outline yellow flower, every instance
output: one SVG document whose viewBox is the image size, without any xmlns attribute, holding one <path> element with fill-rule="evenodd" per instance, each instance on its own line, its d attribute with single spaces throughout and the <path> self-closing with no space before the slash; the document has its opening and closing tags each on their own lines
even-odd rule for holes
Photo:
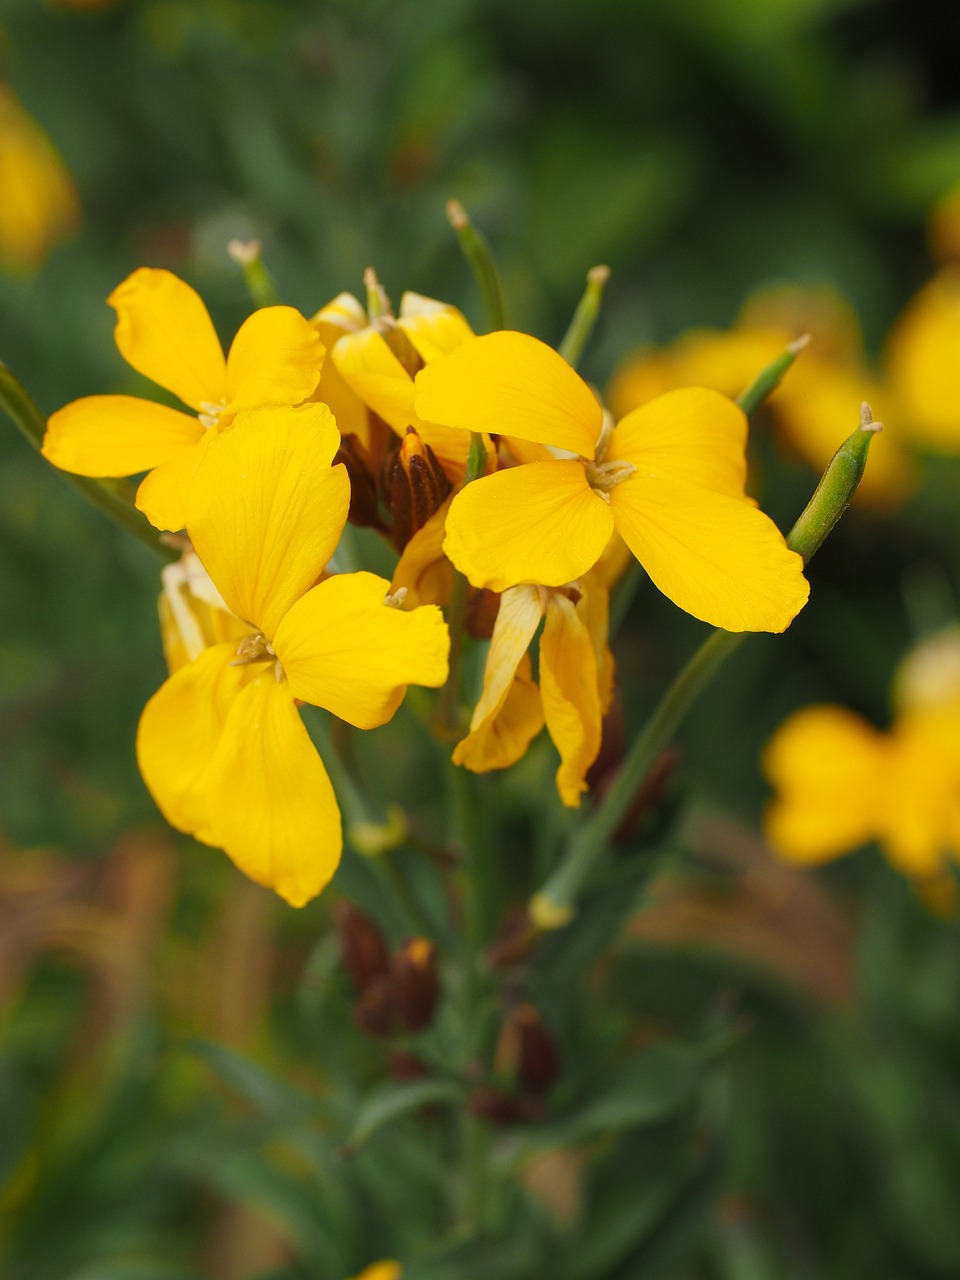
<svg viewBox="0 0 960 1280">
<path fill-rule="evenodd" d="M 241 326 L 226 358 L 205 306 L 194 290 L 169 271 L 141 267 L 116 288 L 107 300 L 117 313 L 115 340 L 126 362 L 194 410 L 193 415 L 128 395 L 94 395 L 72 402 L 51 416 L 43 445 L 44 455 L 60 469 L 91 477 L 117 477 L 149 472 L 138 488 L 137 505 L 157 528 L 171 530 L 184 528 L 185 498 L 189 480 L 210 440 L 242 410 L 266 404 L 297 405 L 312 393 L 319 378 L 325 352 L 314 327 L 292 307 L 276 306 L 255 311 Z"/>
<path fill-rule="evenodd" d="M 763 768 L 775 791 L 764 820 L 771 849 L 786 861 L 806 866 L 826 862 L 876 839 L 892 864 L 908 876 L 930 880 L 942 872 L 946 857 L 960 859 L 960 631 L 954 627 L 924 642 L 902 663 L 894 682 L 897 715 L 888 733 L 879 731 L 857 714 L 839 706 L 812 706 L 795 713 L 780 727 L 764 751 Z"/>
<path fill-rule="evenodd" d="M 53 244 L 71 232 L 79 220 L 79 204 L 71 178 L 47 136 L 27 114 L 9 89 L 0 85 L 0 219 L 0 265 L 7 270 L 29 272 L 40 268 Z"/>
<path fill-rule="evenodd" d="M 473 335 L 468 323 L 456 307 L 408 291 L 402 295 L 398 318 L 387 313 L 371 321 L 357 298 L 343 292 L 312 318 L 330 354 L 316 397 L 331 405 L 343 433 L 352 430 L 369 446 L 360 407 L 368 408 L 402 438 L 408 426 L 414 427 L 453 479 L 462 478 L 469 441 L 462 433 L 420 418 L 414 408 L 414 377 L 418 369 L 438 356 L 450 352 Z"/>
<path fill-rule="evenodd" d="M 651 348 L 631 355 L 614 375 L 607 393 L 612 412 L 620 416 L 668 390 L 693 385 L 708 387 L 734 398 L 747 388 L 761 370 L 784 352 L 787 343 L 808 331 L 813 339 L 767 402 L 786 442 L 812 467 L 821 472 L 858 420 L 862 401 L 870 403 L 876 420 L 900 424 L 897 401 L 887 382 L 867 367 L 856 317 L 846 301 L 829 290 L 780 288 L 760 292 L 747 302 L 736 326 L 730 330 L 692 330 L 664 349 Z M 913 486 L 912 464 L 892 430 L 875 439 L 870 463 L 857 490 L 856 501 L 885 508 L 905 500 Z"/>
<path fill-rule="evenodd" d="M 248 626 L 231 613 L 195 553 L 187 552 L 180 561 L 167 565 L 161 572 L 162 591 L 158 603 L 162 643 L 168 668 L 171 674 L 199 656 L 205 648 L 233 639 L 238 641 L 249 632 Z"/>
<path fill-rule="evenodd" d="M 388 581 L 366 572 L 332 576 L 315 585 L 335 548 L 348 512 L 349 486 L 343 465 L 332 467 L 340 436 L 326 405 L 243 410 L 229 430 L 213 437 L 193 477 L 186 506 L 187 528 L 198 555 L 230 612 L 246 622 L 244 638 L 214 645 L 174 673 L 145 706 L 136 747 L 141 772 L 157 804 L 173 826 L 225 851 L 246 874 L 298 907 L 320 892 L 336 870 L 341 848 L 340 816 L 331 784 L 296 709 L 299 700 L 320 706 L 359 728 L 373 728 L 391 719 L 409 682 L 438 687 L 446 679 L 449 639 L 440 611 L 432 606 L 405 613 L 387 603 Z"/>
<path fill-rule="evenodd" d="M 469 734 L 456 747 L 452 760 L 477 773 L 507 767 L 522 757 L 534 737 L 545 724 L 562 760 L 555 779 L 563 804 L 576 808 L 586 787 L 585 776 L 600 750 L 602 718 L 609 706 L 613 684 L 613 659 L 606 645 L 609 591 L 596 574 L 588 574 L 581 582 L 563 590 L 524 584 L 508 588 L 502 595 L 485 666 L 482 694 L 473 713 Z M 545 623 L 539 646 L 539 691 L 532 679 L 528 649 L 543 618 Z"/>
<path fill-rule="evenodd" d="M 954 267 L 942 270 L 914 296 L 891 331 L 887 346 L 887 361 L 892 385 L 901 407 L 906 428 L 918 444 L 948 453 L 960 450 L 960 362 L 956 356 L 960 346 L 960 270 Z"/>
<path fill-rule="evenodd" d="M 464 430 L 489 431 L 548 446 L 561 455 L 505 469 L 472 482 L 454 498 L 446 523 L 445 553 L 474 585 L 502 592 L 523 582 L 556 587 L 578 580 L 597 562 L 616 529 L 657 586 L 678 605 L 700 619 L 729 630 L 783 630 L 805 603 L 809 592 L 800 557 L 788 549 L 780 532 L 744 493 L 746 421 L 738 407 L 717 392 L 689 387 L 661 396 L 626 416 L 612 432 L 604 429 L 604 413 L 590 389 L 555 351 L 530 336 L 504 331 L 473 339 L 418 373 L 416 407 L 420 416 Z"/>
<path fill-rule="evenodd" d="M 381 1260 L 368 1265 L 363 1271 L 353 1278 L 353 1280 L 399 1280 L 402 1275 L 402 1267 L 400 1263 L 394 1260 Z"/>
</svg>

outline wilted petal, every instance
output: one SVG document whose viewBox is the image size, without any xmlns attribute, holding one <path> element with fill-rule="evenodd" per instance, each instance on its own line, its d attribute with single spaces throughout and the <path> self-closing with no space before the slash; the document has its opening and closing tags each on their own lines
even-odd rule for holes
<svg viewBox="0 0 960 1280">
<path fill-rule="evenodd" d="M 504 330 L 466 341 L 451 354 L 431 362 L 417 375 L 415 406 L 421 418 L 464 430 L 498 433 L 548 445 L 592 459 L 602 424 L 602 409 L 587 385 L 555 350 L 531 336 Z"/>
<path fill-rule="evenodd" d="M 322 707 L 359 728 L 373 728 L 391 719 L 409 683 L 439 687 L 447 677 L 449 635 L 440 609 L 432 605 L 406 612 L 383 603 L 391 584 L 369 572 L 335 575 L 312 589 L 289 610 L 275 633 L 274 645 L 294 697 Z"/>
<path fill-rule="evenodd" d="M 444 551 L 474 586 L 501 591 L 525 581 L 558 587 L 579 577 L 597 562 L 614 529 L 611 507 L 588 486 L 583 465 L 578 461 L 552 461 L 510 468 L 472 482 L 455 497 L 447 518 Z"/>
<path fill-rule="evenodd" d="M 508 589 L 501 597 L 485 665 L 482 692 L 471 718 L 471 731 L 476 730 L 480 724 L 496 715 L 505 701 L 515 674 L 533 639 L 544 613 L 546 592 L 537 586 L 523 585 Z"/>
<path fill-rule="evenodd" d="M 290 606 L 314 584 L 335 550 L 349 507 L 349 483 L 344 466 L 330 467 L 339 443 L 339 434 L 327 406 L 315 403 L 298 408 L 280 406 L 241 412 L 233 424 L 213 438 L 191 484 L 186 526 L 198 555 L 232 611 L 271 637 Z"/>
<path fill-rule="evenodd" d="M 513 671 L 504 697 L 494 712 L 473 725 L 469 734 L 457 744 L 452 757 L 453 762 L 478 774 L 508 767 L 523 757 L 530 743 L 543 727 L 544 717 L 540 693 L 531 675 L 531 662 L 528 654 L 524 653 L 517 668 Z"/>
<path fill-rule="evenodd" d="M 118 312 L 114 338 L 122 355 L 131 366 L 199 412 L 205 403 L 218 403 L 226 395 L 226 365 L 220 343 L 204 303 L 192 288 L 168 270 L 141 268 L 134 272 L 111 293 L 108 302 Z"/>
<path fill-rule="evenodd" d="M 701 620 L 731 631 L 783 631 L 807 601 L 809 590 L 800 556 L 788 549 L 783 537 L 772 521 L 749 502 L 684 483 L 639 474 L 615 487 L 610 494 L 615 526 L 658 588 L 680 607 Z"/>
<path fill-rule="evenodd" d="M 324 889 L 336 870 L 342 849 L 340 814 L 330 780 L 301 720 L 285 682 L 278 683 L 272 665 L 235 697 L 205 778 L 212 842 L 224 849 L 242 871 L 259 884 L 273 889 L 292 906 L 300 907 Z"/>
<path fill-rule="evenodd" d="M 562 759 L 556 777 L 558 791 L 564 804 L 571 807 L 579 806 L 582 793 L 586 790 L 586 773 L 598 754 L 601 742 L 601 711 L 596 662 L 593 640 L 571 601 L 559 592 L 550 592 L 548 598 L 545 627 L 540 642 L 539 682 L 547 730 Z"/>
<path fill-rule="evenodd" d="M 75 474 L 94 477 L 119 477 L 133 475 L 159 466 L 199 441 L 206 432 L 197 418 L 159 404 L 129 396 L 87 396 L 65 406 L 50 417 L 42 448 L 43 455 L 57 467 Z"/>
<path fill-rule="evenodd" d="M 296 309 L 285 306 L 275 306 L 257 310 L 248 317 L 236 334 L 227 359 L 226 410 L 231 413 L 265 404 L 297 404 L 306 399 L 316 388 L 324 361 L 325 348 L 316 329 Z"/>
</svg>

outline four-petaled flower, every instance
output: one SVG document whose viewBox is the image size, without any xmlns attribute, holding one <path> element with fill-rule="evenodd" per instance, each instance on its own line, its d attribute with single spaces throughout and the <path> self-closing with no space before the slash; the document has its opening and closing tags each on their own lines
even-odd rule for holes
<svg viewBox="0 0 960 1280">
<path fill-rule="evenodd" d="M 107 298 L 118 314 L 114 339 L 128 364 L 195 410 L 191 415 L 158 403 L 126 395 L 92 395 L 72 402 L 51 416 L 43 445 L 44 456 L 63 470 L 90 477 L 119 477 L 149 472 L 138 488 L 137 504 L 157 528 L 174 531 L 185 527 L 185 497 L 191 476 L 210 440 L 242 410 L 269 404 L 297 405 L 313 393 L 321 374 L 325 349 L 314 327 L 292 307 L 277 306 L 256 310 L 239 328 L 226 358 L 206 308 L 196 291 L 167 270 L 139 268 Z"/>
<path fill-rule="evenodd" d="M 171 824 L 208 844 L 223 848 L 246 874 L 298 907 L 320 892 L 335 871 L 342 848 L 339 811 L 328 776 L 296 708 L 298 700 L 323 707 L 358 728 L 373 728 L 391 719 L 409 683 L 438 687 L 446 679 L 449 636 L 439 608 L 428 605 L 406 613 L 388 602 L 389 582 L 368 572 L 333 575 L 317 583 L 336 546 L 349 508 L 349 483 L 343 465 L 332 466 L 340 435 L 326 405 L 241 411 L 230 428 L 213 438 L 194 472 L 186 502 L 186 526 L 194 547 L 227 607 L 248 625 L 245 638 L 214 645 L 174 673 L 146 704 L 137 736 L 138 761 L 148 787 Z"/>
<path fill-rule="evenodd" d="M 790 550 L 776 527 L 745 494 L 746 417 L 732 401 L 709 389 L 687 388 L 663 395 L 627 415 L 612 431 L 605 427 L 603 410 L 590 388 L 555 351 L 528 335 L 506 331 L 475 338 L 427 365 L 417 376 L 416 410 L 422 417 L 466 430 L 494 432 L 548 446 L 557 456 L 498 471 L 468 484 L 453 500 L 446 522 L 445 553 L 473 585 L 501 591 L 525 582 L 557 587 L 580 579 L 598 560 L 616 529 L 663 594 L 697 618 L 732 631 L 783 631 L 806 602 L 809 590 L 800 556 Z"/>
</svg>

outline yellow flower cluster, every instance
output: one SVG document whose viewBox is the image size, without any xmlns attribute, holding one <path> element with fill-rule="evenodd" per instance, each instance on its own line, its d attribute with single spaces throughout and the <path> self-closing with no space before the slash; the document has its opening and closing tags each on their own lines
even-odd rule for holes
<svg viewBox="0 0 960 1280">
<path fill-rule="evenodd" d="M 164 573 L 160 618 L 171 676 L 143 710 L 136 749 L 145 782 L 170 823 L 206 843 L 224 849 L 247 874 L 298 906 L 320 892 L 336 868 L 341 848 L 340 815 L 329 779 L 297 710 L 302 702 L 321 707 L 360 729 L 389 721 L 411 683 L 437 688 L 447 680 L 450 636 L 442 614 L 457 570 L 474 591 L 466 614 L 490 640 L 482 691 L 453 761 L 480 773 L 516 762 L 544 724 L 561 755 L 556 781 L 563 803 L 577 806 L 597 754 L 615 672 L 606 639 L 609 587 L 632 553 L 663 592 L 693 616 L 728 630 L 783 631 L 808 599 L 801 559 L 745 492 L 746 417 L 728 397 L 702 386 L 673 390 L 614 422 L 593 392 L 557 352 L 527 334 L 503 331 L 476 338 L 456 308 L 407 292 L 395 318 L 374 276 L 367 280 L 368 306 L 343 293 L 309 320 L 288 306 L 257 309 L 242 325 L 225 356 L 204 304 L 190 287 L 167 271 L 141 268 L 112 292 L 118 348 L 131 366 L 182 401 L 185 411 L 126 395 L 89 395 L 52 415 L 42 450 L 58 467 L 93 478 L 141 475 L 136 504 L 156 527 L 178 535 L 185 557 Z M 383 531 L 401 554 L 392 583 L 369 572 L 329 572 L 347 517 Z M 473 440 L 478 441 L 482 475 L 464 484 Z M 542 623 L 535 681 L 529 652 Z"/>
<path fill-rule="evenodd" d="M 819 472 L 825 466 L 862 400 L 868 400 L 878 420 L 897 423 L 897 433 L 885 433 L 873 446 L 870 465 L 857 492 L 857 500 L 875 507 L 894 507 L 909 496 L 917 484 L 911 449 L 955 453 L 960 449 L 960 299 L 960 267 L 946 266 L 912 298 L 889 332 L 879 370 L 869 367 L 856 315 L 847 301 L 830 288 L 780 286 L 762 291 L 749 300 L 731 330 L 696 330 L 683 335 L 667 348 L 649 348 L 633 354 L 620 367 L 607 392 L 613 410 L 623 413 L 674 387 L 696 383 L 735 396 L 753 372 L 773 359 L 788 342 L 808 333 L 812 340 L 802 359 L 768 401 L 785 442 Z"/>
<path fill-rule="evenodd" d="M 785 860 L 800 865 L 821 864 L 876 840 L 896 869 L 917 880 L 933 880 L 945 870 L 947 859 L 960 860 L 960 628 L 951 627 L 918 646 L 903 662 L 894 681 L 895 717 L 888 731 L 880 731 L 860 716 L 843 707 L 823 705 L 805 708 L 788 718 L 766 747 L 762 764 L 776 793 L 766 813 L 766 834 L 772 849 Z"/>
<path fill-rule="evenodd" d="M 0 83 L 0 263 L 0 268 L 16 273 L 35 271 L 41 267 L 51 247 L 74 229 L 79 220 L 79 203 L 72 180 L 49 138 L 26 112 L 9 88 Z"/>
</svg>

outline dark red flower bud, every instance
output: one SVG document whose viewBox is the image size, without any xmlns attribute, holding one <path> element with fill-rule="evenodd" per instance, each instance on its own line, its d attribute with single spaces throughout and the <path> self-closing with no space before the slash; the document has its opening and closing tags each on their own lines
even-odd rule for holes
<svg viewBox="0 0 960 1280">
<path fill-rule="evenodd" d="M 401 552 L 411 538 L 443 504 L 452 487 L 432 450 L 412 427 L 408 427 L 393 466 L 390 488 L 390 506 L 393 522 L 393 542 Z"/>
<path fill-rule="evenodd" d="M 390 958 L 386 940 L 376 923 L 350 901 L 341 900 L 336 903 L 334 910 L 339 948 L 342 962 L 359 992 L 363 993 L 374 983 L 387 977 L 390 971 Z"/>
<path fill-rule="evenodd" d="M 516 1123 L 526 1118 L 526 1112 L 521 1099 L 503 1091 L 488 1087 L 481 1087 L 474 1090 L 469 1097 L 467 1105 L 471 1113 L 497 1126 L 504 1126 Z"/>
<path fill-rule="evenodd" d="M 555 1040 L 538 1011 L 532 1004 L 525 1003 L 516 1007 L 512 1012 L 509 1020 L 516 1029 L 518 1043 L 517 1079 L 524 1090 L 535 1095 L 544 1095 L 551 1089 L 560 1073 L 560 1063 L 558 1049 Z"/>
<path fill-rule="evenodd" d="M 393 1004 L 398 1015 L 407 1029 L 413 1032 L 421 1031 L 432 1022 L 440 994 L 435 948 L 431 942 L 424 938 L 414 938 L 406 941 L 394 958 L 391 977 Z"/>
</svg>

